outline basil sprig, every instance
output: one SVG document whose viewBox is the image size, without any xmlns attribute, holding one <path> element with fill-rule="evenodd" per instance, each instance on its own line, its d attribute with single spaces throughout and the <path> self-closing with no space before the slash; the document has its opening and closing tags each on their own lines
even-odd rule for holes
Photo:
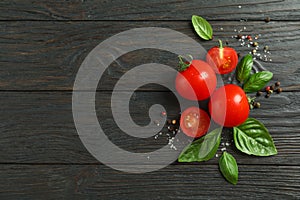
<svg viewBox="0 0 300 200">
<path fill-rule="evenodd" d="M 217 128 L 199 139 L 198 139 L 194 141 L 182 151 L 178 158 L 179 163 L 180 162 L 198 162 L 210 160 L 212 158 L 213 158 L 217 151 L 220 144 L 221 138 L 221 133 L 222 129 L 221 128 Z"/>
<path fill-rule="evenodd" d="M 237 70 L 236 77 L 238 81 L 242 83 L 246 81 L 249 78 L 250 74 L 253 64 L 253 58 L 251 54 L 247 54 L 247 55 L 243 57 L 241 61 L 239 62 L 237 66 Z"/>
<path fill-rule="evenodd" d="M 213 30 L 210 24 L 203 18 L 199 16 L 195 15 L 193 15 L 192 18 L 192 22 L 194 29 L 196 32 L 202 39 L 207 40 L 212 40 Z"/>
<path fill-rule="evenodd" d="M 260 90 L 272 79 L 273 75 L 273 73 L 268 71 L 262 71 L 251 75 L 248 80 L 247 80 L 243 86 L 244 91 L 247 92 L 256 92 Z"/>
<path fill-rule="evenodd" d="M 233 133 L 235 146 L 241 151 L 245 153 L 250 155 L 261 156 L 269 156 L 277 154 L 277 150 L 275 146 L 272 138 L 265 126 L 257 120 L 252 118 L 248 118 L 242 125 L 233 128 Z"/>
<path fill-rule="evenodd" d="M 219 160 L 219 167 L 221 172 L 227 181 L 235 185 L 237 184 L 238 178 L 238 168 L 237 163 L 235 159 L 230 153 L 224 152 L 223 153 Z"/>
</svg>

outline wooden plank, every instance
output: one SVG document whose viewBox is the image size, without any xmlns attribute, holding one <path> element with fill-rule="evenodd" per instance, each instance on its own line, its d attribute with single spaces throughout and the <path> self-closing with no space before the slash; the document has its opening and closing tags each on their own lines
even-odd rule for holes
<svg viewBox="0 0 300 200">
<path fill-rule="evenodd" d="M 260 34 L 259 43 L 261 50 L 266 45 L 270 46 L 272 62 L 262 62 L 265 68 L 274 72 L 274 80 L 280 80 L 284 88 L 290 91 L 300 91 L 299 67 L 300 63 L 299 59 L 300 53 L 298 42 L 300 35 L 300 22 L 273 22 L 269 23 L 259 22 L 223 22 L 217 21 L 212 23 L 215 32 L 215 36 L 213 41 L 206 42 L 198 38 L 194 32 L 190 22 L 132 22 L 128 23 L 120 22 L 49 22 L 27 21 L 20 21 L 18 22 L 0 22 L 1 33 L 0 34 L 0 90 L 72 90 L 76 74 L 83 60 L 94 47 L 104 40 L 122 31 L 140 27 L 150 27 L 154 26 L 174 29 L 183 33 L 195 39 L 208 50 L 211 47 L 217 44 L 217 39 L 227 40 L 231 46 L 235 48 L 243 55 L 249 52 L 249 48 L 241 46 L 239 41 L 231 37 L 237 34 L 234 30 L 248 28 L 242 33 L 247 34 Z M 137 65 L 151 62 L 155 62 L 169 65 L 175 69 L 177 66 L 177 56 L 169 53 L 156 50 L 145 49 L 129 53 L 122 56 L 108 68 L 101 79 L 98 90 L 111 90 L 120 77 L 129 70 Z M 148 87 L 147 90 L 160 90 L 156 87 Z"/>
<path fill-rule="evenodd" d="M 154 0 L 150 1 L 135 1 L 125 2 L 121 0 L 111 1 L 107 1 L 103 0 L 99 1 L 66 1 L 58 2 L 53 0 L 49 1 L 44 0 L 38 2 L 30 0 L 23 1 L 21 0 L 5 0 L 0 2 L 0 19 L 3 20 L 189 20 L 192 14 L 196 14 L 201 15 L 211 20 L 238 20 L 242 19 L 253 20 L 263 20 L 268 16 L 275 20 L 300 20 L 300 5 L 298 0 L 263 0 L 223 1 L 219 0 L 207 1 L 173 1 L 169 0 L 161 1 Z"/>
<path fill-rule="evenodd" d="M 255 165 L 239 165 L 239 180 L 238 184 L 234 186 L 226 182 L 218 171 L 218 165 L 206 165 L 196 164 L 194 165 L 172 165 L 158 171 L 144 174 L 132 174 L 116 171 L 101 165 L 0 165 L 0 173 L 1 177 L 0 182 L 0 196 L 4 199 L 57 199 L 61 198 L 68 199 L 74 198 L 87 199 L 95 198 L 99 199 L 205 199 L 218 199 L 223 198 L 238 199 L 242 198 L 251 199 L 295 199 L 300 198 L 299 190 L 300 186 L 299 166 L 277 166 Z"/>
<path fill-rule="evenodd" d="M 0 119 L 1 123 L 0 130 L 0 147 L 5 150 L 0 152 L 0 163 L 98 163 L 87 151 L 81 142 L 77 134 L 74 124 L 72 113 L 72 96 L 70 92 L 2 92 L 0 99 L 2 108 L 0 112 Z M 299 105 L 300 93 L 285 92 L 279 95 L 274 95 L 268 100 L 261 98 L 262 108 L 253 111 L 250 115 L 262 121 L 270 131 L 278 150 L 278 155 L 264 158 L 244 155 L 236 150 L 233 145 L 227 146 L 228 151 L 234 154 L 240 164 L 268 164 L 279 165 L 284 164 L 299 165 L 300 157 L 300 139 L 299 134 L 300 118 L 299 113 L 300 109 Z M 151 152 L 160 148 L 168 143 L 166 133 L 168 133 L 165 125 L 163 132 L 164 134 L 156 139 L 152 137 L 146 139 L 134 138 L 121 131 L 114 122 L 111 112 L 111 92 L 98 92 L 96 96 L 96 107 L 99 121 L 102 128 L 112 142 L 119 147 L 128 151 L 140 153 Z M 132 98 L 130 106 L 132 119 L 139 125 L 145 125 L 151 122 L 148 116 L 148 111 L 151 105 L 156 104 L 164 105 L 168 113 L 170 118 L 178 117 L 179 108 L 175 97 L 169 92 L 135 92 Z M 224 138 L 222 142 L 231 142 L 232 135 L 229 129 L 224 134 Z M 217 163 L 216 158 L 208 162 L 208 164 Z M 124 109 L 116 111 L 120 115 L 124 113 Z M 163 161 L 168 154 L 161 155 Z M 125 101 L 121 97 L 118 101 Z M 221 155 L 221 150 L 217 153 Z M 129 123 L 128 128 L 132 127 Z"/>
</svg>

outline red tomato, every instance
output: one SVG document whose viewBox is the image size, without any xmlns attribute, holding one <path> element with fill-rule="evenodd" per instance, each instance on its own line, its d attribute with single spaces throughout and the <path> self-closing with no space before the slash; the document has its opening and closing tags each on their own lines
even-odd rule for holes
<svg viewBox="0 0 300 200">
<path fill-rule="evenodd" d="M 223 126 L 228 127 L 232 127 L 237 126 L 241 124 L 248 118 L 249 112 L 249 105 L 247 97 L 245 93 L 239 86 L 232 84 L 228 84 L 216 90 L 211 97 L 209 104 L 209 111 L 212 119 L 217 123 Z"/>
<path fill-rule="evenodd" d="M 207 54 L 206 59 L 207 63 L 212 66 L 215 72 L 219 74 L 226 74 L 234 70 L 236 67 L 238 63 L 238 56 L 236 52 L 233 48 L 227 47 L 223 47 L 222 44 L 221 40 L 219 40 L 220 44 L 220 46 L 218 47 L 216 46 L 210 49 Z"/>
<path fill-rule="evenodd" d="M 188 136 L 195 138 L 203 136 L 208 130 L 210 122 L 210 119 L 207 113 L 203 110 L 197 107 L 189 107 L 181 114 L 180 123 L 180 127 L 183 132 Z"/>
<path fill-rule="evenodd" d="M 183 97 L 190 100 L 202 100 L 206 99 L 211 96 L 211 95 L 215 89 L 217 84 L 217 79 L 215 73 L 207 63 L 201 60 L 192 60 L 190 65 L 186 70 L 179 72 L 176 78 L 175 84 L 177 92 Z"/>
</svg>

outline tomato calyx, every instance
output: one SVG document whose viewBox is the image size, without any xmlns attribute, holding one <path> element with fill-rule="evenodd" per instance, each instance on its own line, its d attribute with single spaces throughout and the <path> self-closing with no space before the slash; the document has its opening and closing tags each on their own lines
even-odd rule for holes
<svg viewBox="0 0 300 200">
<path fill-rule="evenodd" d="M 180 72 L 184 71 L 188 68 L 189 68 L 193 59 L 194 58 L 190 55 L 187 55 L 190 57 L 191 61 L 187 62 L 189 61 L 184 61 L 182 56 L 180 54 L 178 57 L 179 61 L 178 70 Z"/>
</svg>

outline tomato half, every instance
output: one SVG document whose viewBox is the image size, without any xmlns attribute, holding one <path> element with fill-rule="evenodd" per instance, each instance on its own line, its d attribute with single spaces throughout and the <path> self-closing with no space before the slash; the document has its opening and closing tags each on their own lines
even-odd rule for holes
<svg viewBox="0 0 300 200">
<path fill-rule="evenodd" d="M 212 119 L 217 123 L 223 126 L 228 127 L 232 127 L 237 126 L 241 124 L 248 118 L 250 109 L 249 110 L 249 105 L 247 97 L 244 91 L 239 86 L 232 84 L 228 84 L 216 90 L 211 97 L 209 104 L 209 111 Z"/>
<path fill-rule="evenodd" d="M 227 47 L 223 47 L 221 41 L 218 42 L 220 42 L 220 46 L 219 47 L 217 46 L 211 48 L 208 52 L 206 58 L 207 63 L 212 66 L 215 72 L 219 74 L 226 74 L 234 70 L 236 67 L 238 63 L 238 56 L 236 52 L 233 48 Z"/>
<path fill-rule="evenodd" d="M 210 123 L 210 119 L 207 113 L 203 110 L 197 107 L 189 107 L 181 114 L 180 123 L 180 127 L 183 132 L 188 136 L 195 138 L 203 136 L 208 130 Z"/>
<path fill-rule="evenodd" d="M 211 95 L 215 89 L 217 84 L 217 80 L 216 75 L 210 66 L 205 62 L 201 60 L 192 60 L 189 67 L 186 70 L 179 72 L 176 78 L 175 83 L 176 89 L 179 94 L 183 97 L 190 100 L 202 100 L 206 99 L 211 96 Z"/>
</svg>

